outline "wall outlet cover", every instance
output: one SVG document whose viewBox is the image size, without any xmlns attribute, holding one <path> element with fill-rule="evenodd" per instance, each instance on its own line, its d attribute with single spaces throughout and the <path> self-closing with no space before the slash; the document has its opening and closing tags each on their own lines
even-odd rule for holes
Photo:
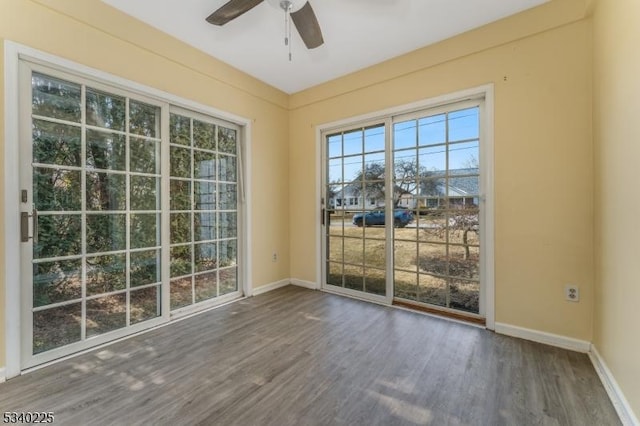
<svg viewBox="0 0 640 426">
<path fill-rule="evenodd" d="M 567 301 L 578 302 L 580 298 L 578 286 L 572 285 L 566 285 L 565 288 L 565 297 Z"/>
</svg>

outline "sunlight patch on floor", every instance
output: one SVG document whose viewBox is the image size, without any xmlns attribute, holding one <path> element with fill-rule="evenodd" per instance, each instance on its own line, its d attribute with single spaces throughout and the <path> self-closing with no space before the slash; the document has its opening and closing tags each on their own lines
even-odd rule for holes
<svg viewBox="0 0 640 426">
<path fill-rule="evenodd" d="M 384 395 L 374 391 L 368 391 L 370 396 L 378 400 L 378 402 L 384 406 L 396 416 L 410 422 L 417 424 L 425 424 L 430 422 L 433 420 L 433 416 L 430 410 L 415 405 L 387 395 Z"/>
</svg>

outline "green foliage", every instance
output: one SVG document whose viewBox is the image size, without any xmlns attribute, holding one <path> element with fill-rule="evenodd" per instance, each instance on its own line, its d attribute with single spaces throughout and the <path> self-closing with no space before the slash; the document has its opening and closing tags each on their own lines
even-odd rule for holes
<svg viewBox="0 0 640 426">
<path fill-rule="evenodd" d="M 171 277 L 176 277 L 186 275 L 192 273 L 191 245 L 184 245 L 182 246 L 176 246 L 171 248 L 171 252 L 170 256 L 171 260 L 170 269 L 170 273 Z"/>
<path fill-rule="evenodd" d="M 38 218 L 38 242 L 33 245 L 35 259 L 76 255 L 81 254 L 81 215 L 40 215 Z"/>
<path fill-rule="evenodd" d="M 235 130 L 222 127 L 218 127 L 218 151 L 226 153 L 237 154 L 237 133 Z"/>
<path fill-rule="evenodd" d="M 125 130 L 126 102 L 124 98 L 101 92 L 87 87 L 86 94 L 86 122 L 89 125 L 121 131 Z"/>
<path fill-rule="evenodd" d="M 126 249 L 125 243 L 126 239 L 125 224 L 125 214 L 89 214 L 86 216 L 87 230 L 86 240 L 88 253 L 95 253 L 111 251 L 118 251 Z"/>
<path fill-rule="evenodd" d="M 43 121 L 34 118 L 32 126 L 33 148 L 33 159 L 35 163 L 48 164 L 62 166 L 81 166 L 81 128 L 73 126 Z"/>
<path fill-rule="evenodd" d="M 212 150 L 212 151 L 216 149 L 215 134 L 215 125 L 195 120 L 193 122 L 193 137 L 194 147 L 208 150 Z"/>
<path fill-rule="evenodd" d="M 76 299 L 81 297 L 81 259 L 74 259 L 72 260 L 66 260 L 33 264 L 33 306 L 38 307 L 71 300 Z"/>
<path fill-rule="evenodd" d="M 60 169 L 41 168 L 33 167 L 33 197 L 36 209 L 40 211 L 79 211 L 81 208 L 81 200 L 80 196 L 81 192 L 80 172 Z"/>
<path fill-rule="evenodd" d="M 130 255 L 130 285 L 133 287 L 154 283 L 161 281 L 160 254 L 160 250 L 150 250 L 148 251 L 132 252 Z"/>
<path fill-rule="evenodd" d="M 126 173 L 160 174 L 160 143 L 150 138 L 160 138 L 160 108 L 87 87 L 83 104 L 81 86 L 35 73 L 32 80 L 32 112 L 40 118 L 33 118 L 33 162 L 52 167 L 33 167 L 34 202 L 38 210 L 46 212 L 81 212 L 84 196 L 86 207 L 86 252 L 93 255 L 86 258 L 86 288 L 88 296 L 126 289 L 127 275 L 132 288 L 161 282 L 160 249 L 138 250 L 159 245 L 160 214 L 139 212 L 160 210 L 160 178 Z M 170 209 L 188 212 L 170 214 L 171 243 L 192 243 L 170 249 L 170 275 L 174 277 L 214 270 L 219 266 L 237 265 L 237 240 L 215 242 L 219 228 L 221 238 L 236 238 L 237 234 L 237 135 L 237 131 L 175 114 L 170 114 L 170 175 L 186 180 L 170 179 Z M 34 263 L 34 307 L 81 298 L 83 259 Z M 45 213 L 38 218 L 39 242 L 34 245 L 34 259 L 81 254 L 82 230 L 80 213 L 50 215 Z M 74 305 L 66 309 L 55 308 L 44 311 L 34 322 L 34 340 L 37 352 L 79 340 L 74 322 L 81 313 Z M 89 301 L 87 305 L 88 318 L 97 325 L 87 333 L 94 334 L 123 326 L 125 293 Z M 131 292 L 131 322 L 135 323 L 158 315 L 158 286 Z M 237 289 L 235 268 L 221 275 L 221 294 Z M 216 297 L 215 271 L 207 283 L 208 289 L 198 297 Z M 87 171 L 70 170 L 82 166 L 82 132 L 84 128 Z M 191 304 L 189 279 L 184 281 L 184 303 Z M 215 209 L 218 195 L 221 208 L 233 211 L 216 214 Z M 87 128 L 80 127 L 84 103 Z M 47 117 L 78 124 L 53 123 Z M 82 194 L 82 172 L 86 180 L 86 193 Z M 50 332 L 52 324 L 59 328 L 59 333 Z M 131 212 L 127 231 L 127 206 Z M 127 130 L 135 136 L 120 134 Z M 194 209 L 201 211 L 196 214 L 187 211 Z M 234 183 L 217 184 L 218 180 Z M 126 255 L 127 247 L 135 250 Z"/>
<path fill-rule="evenodd" d="M 154 247 L 160 245 L 159 229 L 160 221 L 160 214 L 132 214 L 130 220 L 131 224 L 130 231 L 130 248 L 137 248 Z"/>
<path fill-rule="evenodd" d="M 131 100 L 129 101 L 129 130 L 131 133 L 141 135 L 147 137 L 159 137 L 159 132 L 158 130 L 160 118 L 160 108 L 158 107 Z"/>
<path fill-rule="evenodd" d="M 171 213 L 170 218 L 170 236 L 172 244 L 182 243 L 186 243 L 191 241 L 191 213 Z"/>
<path fill-rule="evenodd" d="M 187 117 L 179 116 L 181 115 L 171 114 L 170 117 L 170 143 L 185 145 L 190 146 L 191 144 L 191 137 L 190 124 L 191 120 Z"/>
<path fill-rule="evenodd" d="M 124 171 L 126 167 L 126 139 L 124 135 L 119 135 L 93 130 L 87 130 L 86 136 L 87 142 L 87 167 L 106 170 L 113 170 Z"/>
<path fill-rule="evenodd" d="M 54 118 L 74 122 L 80 122 L 81 116 L 81 90 L 80 85 L 36 73 L 32 74 L 32 110 L 34 115 Z"/>
<path fill-rule="evenodd" d="M 187 148 L 183 148 L 171 146 L 170 151 L 171 165 L 170 170 L 170 174 L 172 177 L 191 178 L 191 150 Z"/>
<path fill-rule="evenodd" d="M 130 139 L 130 171 L 139 173 L 158 174 L 160 169 L 159 152 L 159 142 L 144 140 L 132 137 Z"/>
<path fill-rule="evenodd" d="M 130 206 L 131 210 L 145 210 L 147 211 L 160 209 L 158 192 L 160 187 L 160 178 L 140 176 L 132 175 L 130 178 Z"/>
<path fill-rule="evenodd" d="M 191 181 L 179 180 L 171 179 L 170 184 L 170 208 L 172 211 L 181 210 L 191 210 Z"/>
<path fill-rule="evenodd" d="M 87 289 L 87 295 L 95 295 L 124 289 L 126 286 L 126 258 L 125 254 L 120 254 L 116 255 L 106 255 L 87 258 L 87 279 L 86 283 Z"/>
<path fill-rule="evenodd" d="M 87 190 L 86 195 L 86 205 L 88 210 L 99 211 L 121 211 L 126 209 L 126 178 L 124 174 L 101 173 L 86 172 L 86 179 Z"/>
</svg>

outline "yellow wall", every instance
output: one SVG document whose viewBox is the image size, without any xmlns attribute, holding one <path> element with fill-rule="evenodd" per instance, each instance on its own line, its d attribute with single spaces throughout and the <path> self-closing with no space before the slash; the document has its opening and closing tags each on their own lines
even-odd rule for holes
<svg viewBox="0 0 640 426">
<path fill-rule="evenodd" d="M 316 145 L 314 126 L 488 83 L 495 83 L 495 225 L 496 321 L 589 341 L 592 335 L 593 289 L 593 159 L 591 121 L 591 73 L 590 22 L 585 18 L 584 2 L 555 1 L 539 8 L 440 43 L 292 96 L 290 122 L 290 167 L 291 229 L 291 276 L 304 280 L 315 281 L 318 240 L 309 221 L 316 213 L 315 182 L 319 159 L 314 156 Z M 568 283 L 578 284 L 581 290 L 581 301 L 573 304 L 564 300 L 564 286 Z"/>
<path fill-rule="evenodd" d="M 635 413 L 640 417 L 640 339 L 638 305 L 640 301 L 640 249 L 637 243 L 640 239 L 640 207 L 638 166 L 640 157 L 640 128 L 638 124 L 640 113 L 640 59 L 637 43 L 640 39 L 640 3 L 636 0 L 601 0 L 596 2 L 594 17 L 594 138 L 596 158 L 595 236 L 596 260 L 596 296 L 594 330 L 594 344 L 613 374 Z"/>
<path fill-rule="evenodd" d="M 4 230 L 4 214 L 3 216 L 4 207 L 4 150 L 0 148 L 0 163 L 2 172 L 0 174 L 0 220 L 0 255 L 0 343 L 0 368 L 5 367 L 5 334 L 6 320 L 4 312 L 5 310 L 4 271 L 5 266 L 4 261 L 5 257 Z M 4 93 L 3 82 L 0 82 L 0 91 L 2 102 L 0 102 L 0 136 L 0 147 L 4 147 Z M 0 59 L 0 75 L 4 77 L 4 60 Z M 4 44 L 0 48 L 1 59 L 4 58 Z"/>
<path fill-rule="evenodd" d="M 286 188 L 288 184 L 288 99 L 287 95 L 119 12 L 98 0 L 1 0 L 0 5 L 0 43 L 7 39 L 192 100 L 253 120 L 251 177 L 253 190 L 250 196 L 255 210 L 251 220 L 253 231 L 252 247 L 254 287 L 284 279 L 289 276 L 288 208 L 289 200 Z M 0 367 L 5 366 L 4 315 L 0 315 Z M 0 310 L 4 311 L 4 274 L 0 278 Z M 0 197 L 0 226 L 4 226 L 4 204 Z M 0 249 L 0 272 L 11 265 L 3 265 L 3 245 Z M 4 136 L 4 115 L 0 105 L 0 130 Z M 278 250 L 279 258 L 277 264 L 271 261 L 272 250 Z M 4 229 L 0 229 L 0 241 L 4 241 Z M 4 86 L 0 90 L 0 99 L 4 99 Z M 4 141 L 3 136 L 0 148 L 2 154 Z M 263 225 L 266 218 L 270 221 L 268 226 Z"/>
</svg>

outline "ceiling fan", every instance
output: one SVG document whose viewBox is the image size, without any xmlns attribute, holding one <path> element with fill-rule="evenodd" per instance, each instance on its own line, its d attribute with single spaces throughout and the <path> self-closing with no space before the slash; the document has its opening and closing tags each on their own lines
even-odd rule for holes
<svg viewBox="0 0 640 426">
<path fill-rule="evenodd" d="M 308 0 L 299 10 L 293 11 L 294 5 L 292 1 L 286 0 L 269 0 L 269 3 L 274 3 L 282 9 L 285 13 L 285 18 L 289 15 L 308 50 L 321 46 L 324 42 L 322 33 L 315 14 Z M 211 24 L 221 26 L 247 12 L 265 0 L 230 0 L 207 17 L 205 20 Z M 285 43 L 288 44 L 288 39 L 285 38 Z"/>
</svg>

